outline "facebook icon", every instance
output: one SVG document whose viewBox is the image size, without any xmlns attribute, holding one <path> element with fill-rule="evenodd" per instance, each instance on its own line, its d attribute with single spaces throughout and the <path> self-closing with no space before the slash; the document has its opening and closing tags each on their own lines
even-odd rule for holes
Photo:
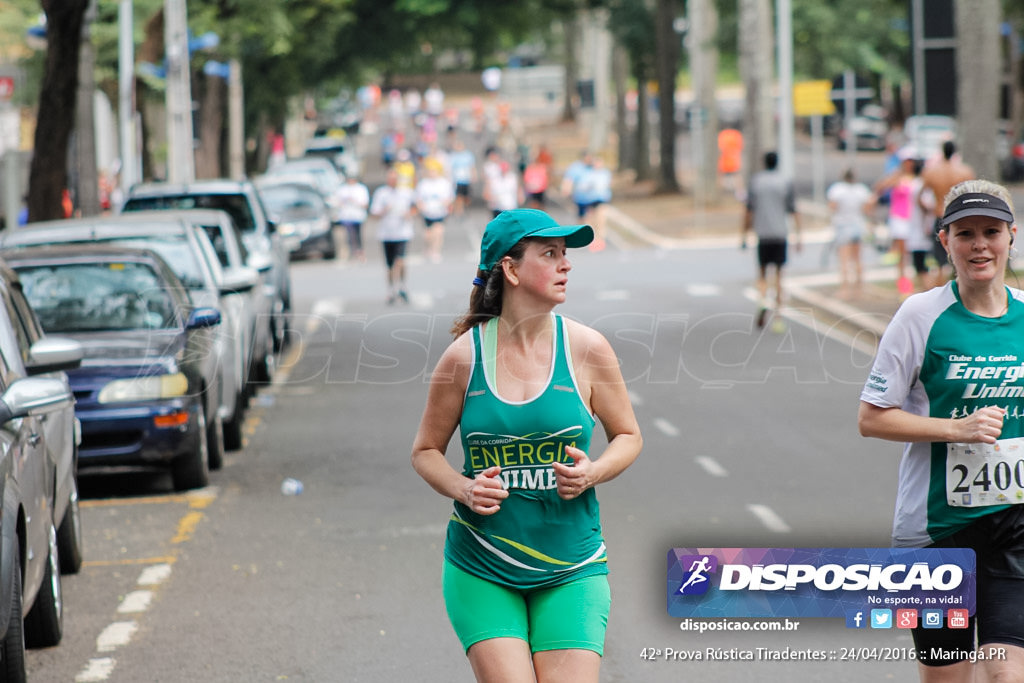
<svg viewBox="0 0 1024 683">
<path fill-rule="evenodd" d="M 848 610 L 846 613 L 846 628 L 867 628 L 867 619 L 863 610 Z"/>
</svg>

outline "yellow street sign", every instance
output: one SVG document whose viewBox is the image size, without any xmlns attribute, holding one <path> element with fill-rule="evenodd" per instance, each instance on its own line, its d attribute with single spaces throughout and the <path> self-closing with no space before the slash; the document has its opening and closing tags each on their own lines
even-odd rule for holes
<svg viewBox="0 0 1024 683">
<path fill-rule="evenodd" d="M 831 97 L 832 84 L 827 79 L 794 83 L 792 90 L 793 97 L 794 115 L 799 116 L 830 115 L 835 113 L 835 107 Z"/>
</svg>

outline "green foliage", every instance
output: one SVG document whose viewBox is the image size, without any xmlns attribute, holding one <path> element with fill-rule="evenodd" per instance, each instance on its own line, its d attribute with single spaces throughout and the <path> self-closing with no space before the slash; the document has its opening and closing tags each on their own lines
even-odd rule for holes
<svg viewBox="0 0 1024 683">
<path fill-rule="evenodd" d="M 906 79 L 909 62 L 909 36 L 907 26 L 908 10 L 906 0 L 843 0 L 825 3 L 820 0 L 793 0 L 794 67 L 798 78 L 831 78 L 849 68 L 859 73 L 874 73 L 898 82 Z"/>
</svg>

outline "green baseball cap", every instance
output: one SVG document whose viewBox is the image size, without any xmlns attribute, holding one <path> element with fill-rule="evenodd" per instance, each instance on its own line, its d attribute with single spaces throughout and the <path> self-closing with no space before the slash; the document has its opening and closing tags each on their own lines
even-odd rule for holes
<svg viewBox="0 0 1024 683">
<path fill-rule="evenodd" d="M 504 211 L 487 224 L 481 243 L 480 270 L 489 271 L 500 261 L 517 242 L 526 237 L 565 237 L 566 247 L 577 248 L 588 245 L 595 237 L 591 225 L 560 225 L 546 212 L 535 209 L 513 209 Z"/>
</svg>

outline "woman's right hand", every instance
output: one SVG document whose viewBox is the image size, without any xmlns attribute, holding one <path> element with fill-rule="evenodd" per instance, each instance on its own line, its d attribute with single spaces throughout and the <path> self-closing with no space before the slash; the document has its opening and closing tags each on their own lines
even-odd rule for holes
<svg viewBox="0 0 1024 683">
<path fill-rule="evenodd" d="M 509 493 L 503 487 L 503 483 L 499 475 L 501 470 L 500 466 L 493 466 L 478 473 L 472 480 L 468 480 L 468 484 L 464 492 L 462 502 L 474 512 L 483 515 L 495 514 L 500 508 L 501 501 L 508 497 Z"/>
<path fill-rule="evenodd" d="M 956 438 L 951 440 L 960 443 L 986 443 L 991 444 L 995 443 L 1002 431 L 1006 409 L 996 406 L 986 406 L 965 417 L 954 420 L 954 424 L 956 428 Z"/>
</svg>

